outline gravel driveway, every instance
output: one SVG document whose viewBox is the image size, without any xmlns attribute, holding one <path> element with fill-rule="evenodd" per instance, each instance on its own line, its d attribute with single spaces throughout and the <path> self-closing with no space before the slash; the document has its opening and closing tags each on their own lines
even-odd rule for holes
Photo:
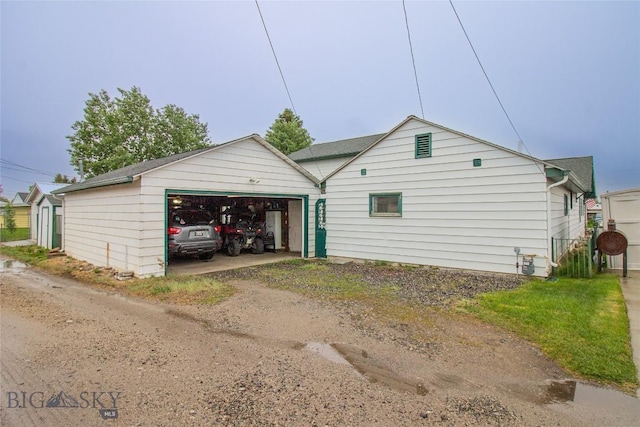
<svg viewBox="0 0 640 427">
<path fill-rule="evenodd" d="M 233 279 L 240 292 L 216 306 L 175 306 L 141 301 L 92 289 L 73 281 L 23 269 L 1 274 L 1 358 L 2 385 L 1 424 L 9 426 L 75 425 L 170 426 L 306 426 L 525 425 L 621 425 L 615 414 L 585 415 L 555 411 L 547 404 L 549 380 L 563 378 L 566 374 L 528 343 L 483 324 L 461 320 L 443 314 L 435 315 L 425 344 L 417 346 L 413 330 L 401 324 L 390 325 L 357 315 L 359 307 L 310 299 L 288 291 L 276 290 L 246 278 Z"/>
</svg>

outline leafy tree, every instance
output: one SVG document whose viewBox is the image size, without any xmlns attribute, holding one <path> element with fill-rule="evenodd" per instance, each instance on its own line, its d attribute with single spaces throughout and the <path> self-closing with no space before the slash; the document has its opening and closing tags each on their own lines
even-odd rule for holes
<svg viewBox="0 0 640 427">
<path fill-rule="evenodd" d="M 6 204 L 2 208 L 2 215 L 4 216 L 4 220 L 5 226 L 10 233 L 13 234 L 16 228 L 15 217 L 15 210 L 10 200 L 2 195 L 3 191 L 1 184 L 0 185 L 0 200 Z"/>
<path fill-rule="evenodd" d="M 105 90 L 101 90 L 98 94 L 90 93 L 84 109 L 84 119 L 76 122 L 71 126 L 75 133 L 67 137 L 71 144 L 69 151 L 71 157 L 70 164 L 79 172 L 79 163 L 82 159 L 84 173 L 89 177 L 101 174 L 127 165 L 206 147 L 210 142 L 206 123 L 201 123 L 198 115 L 186 113 L 183 109 L 171 104 L 159 109 L 153 109 L 150 99 L 141 92 L 140 88 L 134 86 L 130 91 L 117 88 L 121 97 L 111 98 Z"/>
<path fill-rule="evenodd" d="M 286 108 L 275 121 L 265 135 L 265 140 L 286 155 L 307 147 L 312 144 L 314 140 L 303 126 L 303 121 L 291 110 Z"/>
<path fill-rule="evenodd" d="M 6 203 L 3 209 L 3 214 L 4 218 L 5 226 L 9 232 L 9 233 L 13 234 L 16 228 L 15 215 L 15 209 L 12 204 L 9 200 L 5 199 Z"/>
<path fill-rule="evenodd" d="M 77 182 L 77 180 L 75 177 L 71 178 L 67 177 L 67 175 L 62 175 L 61 173 L 57 173 L 55 177 L 53 182 L 56 183 L 65 183 L 72 184 Z"/>
</svg>

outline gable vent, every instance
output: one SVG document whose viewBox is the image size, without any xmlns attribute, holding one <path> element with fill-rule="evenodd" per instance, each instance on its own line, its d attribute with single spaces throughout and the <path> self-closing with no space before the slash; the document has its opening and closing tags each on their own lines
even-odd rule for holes
<svg viewBox="0 0 640 427">
<path fill-rule="evenodd" d="M 431 132 L 426 134 L 416 135 L 415 138 L 415 142 L 416 146 L 415 151 L 415 158 L 424 158 L 432 156 L 432 136 Z"/>
</svg>

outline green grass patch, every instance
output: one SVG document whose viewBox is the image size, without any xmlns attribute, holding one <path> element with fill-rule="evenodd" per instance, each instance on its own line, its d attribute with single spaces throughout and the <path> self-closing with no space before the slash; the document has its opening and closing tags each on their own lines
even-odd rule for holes
<svg viewBox="0 0 640 427">
<path fill-rule="evenodd" d="M 61 256 L 48 259 L 48 249 L 33 245 L 15 247 L 1 246 L 0 252 L 10 257 L 36 267 L 41 270 L 53 275 L 71 277 L 86 284 L 105 289 L 116 290 L 125 294 L 151 299 L 157 299 L 172 303 L 185 304 L 214 304 L 219 302 L 235 293 L 235 287 L 216 280 L 212 278 L 197 276 L 158 277 L 142 279 L 135 278 L 123 281 L 117 280 L 113 275 L 113 270 L 97 267 L 70 257 Z"/>
<path fill-rule="evenodd" d="M 591 255 L 588 247 L 582 247 L 566 254 L 559 263 L 559 267 L 555 268 L 554 273 L 555 276 L 563 277 L 584 278 L 592 277 L 596 272 L 597 268 L 597 264 L 593 263 L 591 259 Z"/>
<path fill-rule="evenodd" d="M 5 228 L 0 228 L 0 242 L 4 242 L 24 240 L 28 240 L 30 237 L 29 228 L 17 228 L 12 232 Z"/>
<path fill-rule="evenodd" d="M 191 303 L 214 304 L 219 302 L 235 293 L 235 287 L 208 277 L 200 276 L 179 276 L 173 277 L 156 277 L 144 279 L 136 279 L 127 283 L 127 288 L 132 294 L 148 298 L 155 298 L 180 303 Z"/>
<path fill-rule="evenodd" d="M 28 246 L 18 246 L 14 247 L 6 246 L 0 246 L 0 253 L 1 253 L 15 259 L 32 265 L 36 265 L 47 260 L 48 249 L 34 245 L 30 245 Z"/>
<path fill-rule="evenodd" d="M 618 279 L 615 275 L 598 275 L 591 279 L 578 279 L 562 278 L 556 282 L 532 281 L 513 291 L 497 292 L 479 295 L 471 302 L 465 305 L 466 309 L 484 320 L 506 328 L 538 344 L 544 353 L 561 364 L 566 369 L 578 377 L 619 385 L 624 389 L 630 390 L 637 386 L 636 369 L 633 362 L 628 323 L 625 305 Z"/>
</svg>

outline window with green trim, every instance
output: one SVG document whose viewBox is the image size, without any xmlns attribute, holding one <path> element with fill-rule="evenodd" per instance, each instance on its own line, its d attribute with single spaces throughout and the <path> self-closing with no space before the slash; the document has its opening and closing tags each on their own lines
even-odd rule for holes
<svg viewBox="0 0 640 427">
<path fill-rule="evenodd" d="M 402 216 L 402 193 L 382 193 L 378 194 L 369 194 L 369 212 L 370 216 L 379 216 L 398 217 Z"/>
<path fill-rule="evenodd" d="M 579 208 L 579 220 L 582 220 L 583 215 L 584 211 L 584 200 L 585 199 L 581 198 L 579 200 L 578 198 Z"/>
<path fill-rule="evenodd" d="M 432 133 L 428 133 L 415 136 L 415 158 L 425 158 L 432 157 Z"/>
</svg>

